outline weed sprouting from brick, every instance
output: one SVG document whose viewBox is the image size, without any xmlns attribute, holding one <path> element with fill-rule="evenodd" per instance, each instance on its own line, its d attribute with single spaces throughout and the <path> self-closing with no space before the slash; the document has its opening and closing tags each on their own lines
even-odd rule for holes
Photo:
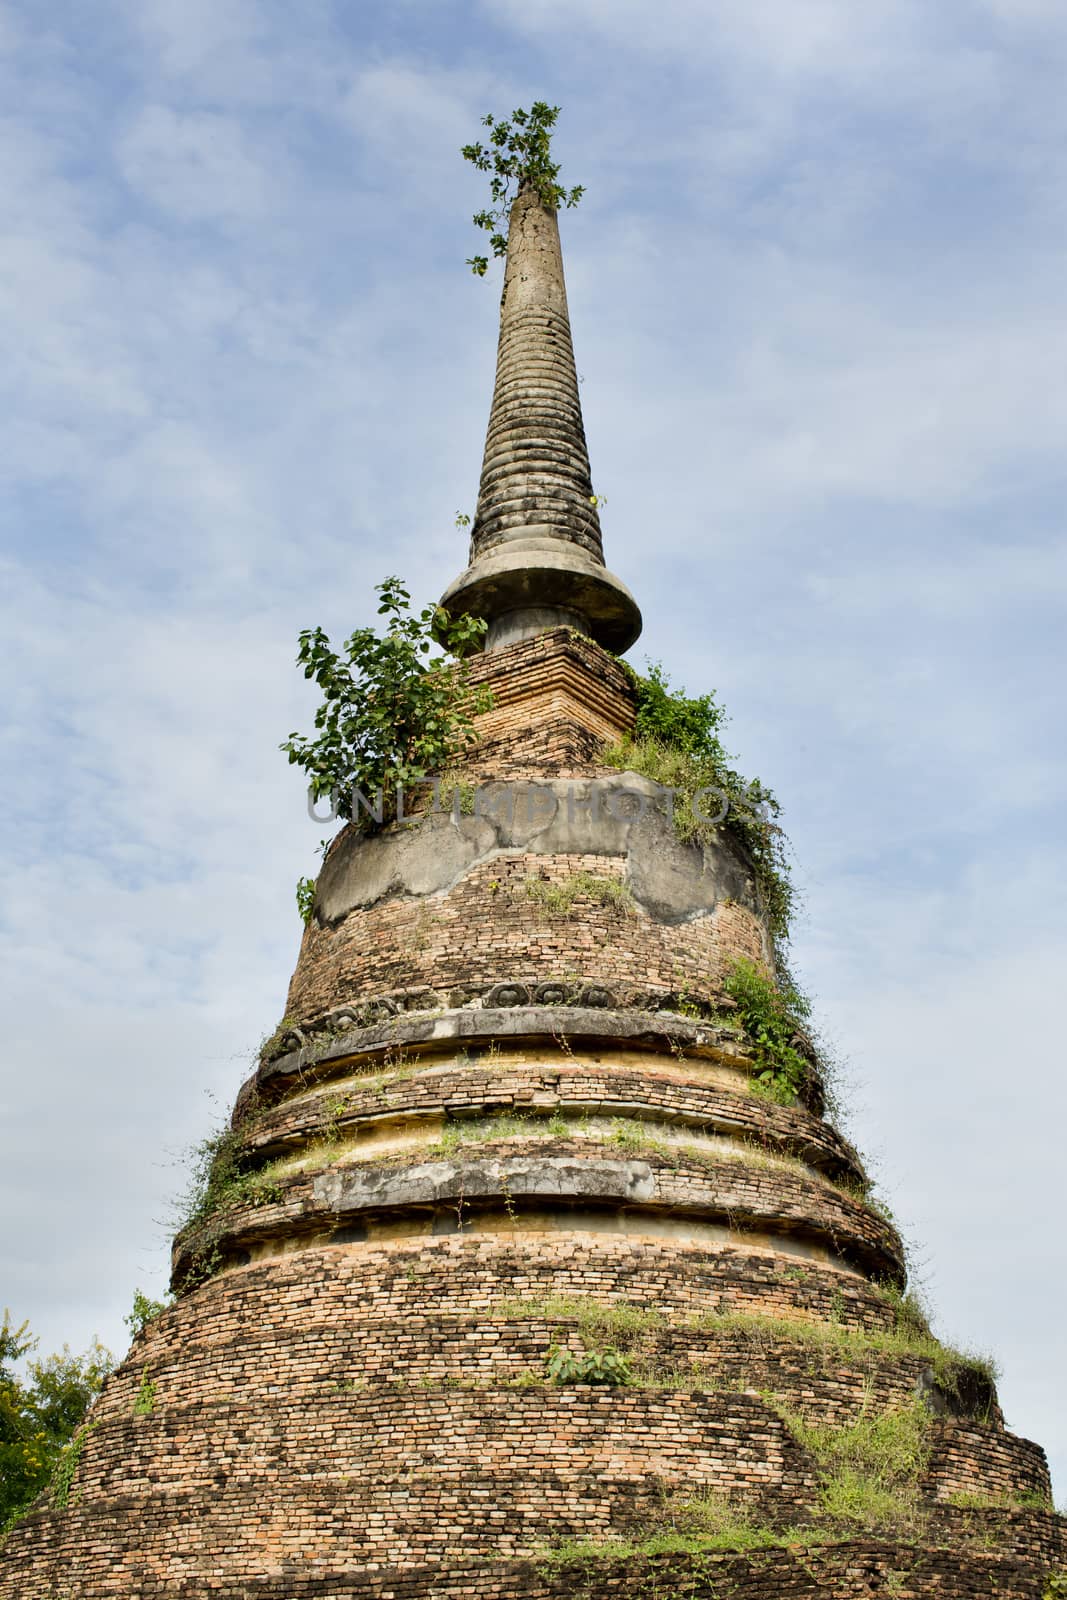
<svg viewBox="0 0 1067 1600">
<path fill-rule="evenodd" d="M 591 1349 L 576 1352 L 563 1345 L 551 1345 L 545 1355 L 545 1372 L 554 1385 L 585 1384 L 625 1385 L 631 1382 L 631 1370 L 627 1358 L 615 1348 Z"/>
<path fill-rule="evenodd" d="M 171 1300 L 169 1296 L 163 1301 L 151 1299 L 139 1289 L 135 1291 L 131 1312 L 123 1319 L 134 1338 L 143 1332 L 149 1324 L 157 1319 L 167 1310 Z"/>
<path fill-rule="evenodd" d="M 132 1408 L 134 1416 L 146 1417 L 152 1414 L 155 1408 L 156 1400 L 156 1384 L 150 1379 L 148 1366 L 143 1366 L 139 1386 L 134 1398 Z"/>
<path fill-rule="evenodd" d="M 705 1311 L 668 1317 L 658 1310 L 622 1302 L 602 1303 L 583 1297 L 556 1296 L 537 1299 L 502 1301 L 499 1313 L 508 1320 L 571 1325 L 586 1339 L 608 1340 L 633 1356 L 643 1345 L 648 1359 L 643 1366 L 635 1366 L 635 1381 L 662 1384 L 665 1370 L 655 1354 L 657 1338 L 675 1329 L 737 1340 L 755 1355 L 774 1355 L 783 1344 L 811 1354 L 831 1370 L 843 1360 L 863 1370 L 885 1359 L 904 1358 L 923 1363 L 940 1391 L 955 1396 L 968 1381 L 992 1385 L 996 1367 L 987 1359 L 943 1345 L 912 1321 L 891 1328 L 871 1329 L 813 1316 L 777 1316 L 737 1311 Z M 680 1374 L 668 1372 L 668 1387 L 690 1387 L 703 1376 L 690 1368 Z"/>
<path fill-rule="evenodd" d="M 50 1484 L 51 1503 L 56 1510 L 64 1510 L 74 1502 L 73 1481 L 89 1438 L 98 1423 L 94 1421 L 85 1424 L 62 1451 L 55 1464 Z"/>
<path fill-rule="evenodd" d="M 190 1179 L 185 1193 L 178 1203 L 178 1232 L 183 1233 L 219 1213 L 241 1206 L 262 1206 L 277 1203 L 283 1192 L 274 1177 L 275 1163 L 255 1169 L 249 1168 L 238 1130 L 226 1127 L 192 1147 L 190 1158 Z"/>
<path fill-rule="evenodd" d="M 547 915 L 565 918 L 584 913 L 591 904 L 610 908 L 619 915 L 629 917 L 635 914 L 636 909 L 632 894 L 619 879 L 582 871 L 556 881 L 535 877 L 527 877 L 524 881 L 525 896 L 544 910 Z"/>
</svg>

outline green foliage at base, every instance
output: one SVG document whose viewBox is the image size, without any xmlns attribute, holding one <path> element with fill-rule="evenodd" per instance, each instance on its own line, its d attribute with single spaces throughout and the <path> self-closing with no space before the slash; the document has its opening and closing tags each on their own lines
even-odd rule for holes
<svg viewBox="0 0 1067 1600">
<path fill-rule="evenodd" d="M 54 1504 L 57 1480 L 65 1497 L 83 1445 L 85 1431 L 76 1432 L 114 1363 L 110 1353 L 96 1341 L 83 1355 L 72 1355 L 68 1349 L 45 1360 L 29 1360 L 26 1377 L 17 1376 L 13 1365 L 31 1353 L 36 1344 L 25 1323 L 15 1326 L 7 1312 L 0 1327 L 0 1533 L 8 1529 L 52 1482 Z"/>
<path fill-rule="evenodd" d="M 787 940 L 797 895 L 791 881 L 786 840 L 776 820 L 781 810 L 774 793 L 758 779 L 746 780 L 733 768 L 720 736 L 727 717 L 712 693 L 694 698 L 672 688 L 660 664 L 653 664 L 647 676 L 638 675 L 626 662 L 619 662 L 636 689 L 637 705 L 634 734 L 604 748 L 601 760 L 619 770 L 637 772 L 664 788 L 676 791 L 673 812 L 674 828 L 682 840 L 711 844 L 723 830 L 741 844 L 751 864 L 769 927 L 776 940 Z"/>
</svg>

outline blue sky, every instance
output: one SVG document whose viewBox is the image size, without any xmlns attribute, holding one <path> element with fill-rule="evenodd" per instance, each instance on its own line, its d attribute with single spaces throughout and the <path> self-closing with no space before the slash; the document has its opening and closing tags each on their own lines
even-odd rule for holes
<svg viewBox="0 0 1067 1600">
<path fill-rule="evenodd" d="M 685 0 L 392 0 L 71 0 L 63 7 L 0 0 L 0 390 L 0 501 L 6 682 L 1 963 L 7 981 L 1 1298 L 51 1346 L 99 1334 L 119 1350 L 134 1286 L 161 1288 L 178 1152 L 209 1129 L 280 1014 L 300 932 L 292 894 L 319 841 L 277 742 L 310 720 L 310 697 L 292 662 L 298 630 L 319 621 L 337 636 L 373 616 L 372 585 L 393 570 L 433 599 L 463 565 L 455 512 L 473 510 L 494 358 L 498 281 L 468 274 L 481 181 L 457 156 L 483 114 L 544 97 L 564 107 L 557 144 L 566 177 L 589 191 L 562 223 L 576 351 L 609 562 L 643 603 L 646 653 L 694 692 L 715 687 L 730 711 L 733 750 L 783 798 L 806 902 L 794 957 L 848 1066 L 850 1122 L 912 1238 L 945 1335 L 997 1352 L 1010 1423 L 1045 1444 L 1067 1493 L 1061 1142 L 1067 1108 L 1059 1002 L 1065 970 L 1062 711 L 1067 401 L 1067 13 L 1051 0 L 722 0 L 714 9 Z"/>
</svg>

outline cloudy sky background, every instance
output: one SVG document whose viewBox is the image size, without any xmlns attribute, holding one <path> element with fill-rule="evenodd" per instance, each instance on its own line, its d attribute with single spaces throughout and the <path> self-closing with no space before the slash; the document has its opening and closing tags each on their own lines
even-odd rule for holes
<svg viewBox="0 0 1067 1600">
<path fill-rule="evenodd" d="M 545 97 L 565 107 L 557 143 L 566 179 L 589 188 L 563 229 L 578 365 L 610 563 L 644 604 L 646 653 L 691 690 L 720 691 L 740 764 L 781 794 L 806 899 L 795 960 L 847 1065 L 850 1124 L 909 1234 L 945 1336 L 997 1352 L 1009 1422 L 1050 1449 L 1060 1498 L 1067 1494 L 1064 1196 L 1062 625 L 1067 572 L 1063 526 L 1067 397 L 1067 11 L 1053 0 L 722 0 L 714 8 L 687 0 L 172 0 L 0 0 L 0 476 L 6 700 L 1 965 L 6 982 L 0 1298 L 53 1348 L 99 1335 L 120 1352 L 134 1287 L 162 1291 L 179 1151 L 212 1129 L 281 1011 L 300 931 L 292 893 L 320 838 L 277 741 L 310 722 L 312 697 L 291 663 L 298 629 L 319 621 L 337 637 L 373 616 L 372 584 L 395 570 L 433 599 L 464 563 L 454 514 L 473 509 L 494 359 L 498 284 L 467 273 L 482 182 L 457 156 L 483 113 Z"/>
</svg>

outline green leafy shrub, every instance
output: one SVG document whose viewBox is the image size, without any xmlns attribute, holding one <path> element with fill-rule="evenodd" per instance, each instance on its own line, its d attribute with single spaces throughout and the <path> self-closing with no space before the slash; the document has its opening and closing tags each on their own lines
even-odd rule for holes
<svg viewBox="0 0 1067 1600">
<path fill-rule="evenodd" d="M 315 897 L 316 879 L 308 877 L 302 877 L 297 880 L 295 896 L 298 912 L 305 927 L 310 921 L 313 913 Z"/>
<path fill-rule="evenodd" d="M 148 1366 L 143 1366 L 139 1386 L 133 1402 L 133 1414 L 140 1417 L 151 1415 L 155 1408 L 156 1396 L 156 1386 L 149 1376 Z"/>
<path fill-rule="evenodd" d="M 466 615 L 454 619 L 436 605 L 411 615 L 410 596 L 399 579 L 392 576 L 377 586 L 379 615 L 388 619 L 381 636 L 371 627 L 355 630 L 338 654 L 320 627 L 301 632 L 297 662 L 322 691 L 323 700 L 315 716 L 316 737 L 309 739 L 295 732 L 279 747 L 308 774 L 313 799 L 330 798 L 339 814 L 369 830 L 396 818 L 397 786 L 416 787 L 460 757 L 476 739 L 472 718 L 490 708 L 491 694 L 470 684 L 463 657 L 482 646 L 486 622 Z M 435 643 L 458 660 L 431 655 Z M 365 797 L 366 807 L 357 800 L 357 791 Z"/>
<path fill-rule="evenodd" d="M 694 698 L 672 688 L 662 666 L 653 663 L 647 676 L 638 675 L 626 662 L 620 662 L 635 688 L 637 700 L 634 734 L 607 746 L 601 755 L 606 765 L 636 772 L 675 792 L 672 821 L 680 839 L 699 843 L 712 842 L 722 829 L 738 840 L 751 862 L 763 910 L 774 938 L 787 940 L 796 897 L 790 876 L 787 843 L 776 820 L 781 808 L 773 792 L 758 779 L 746 780 L 732 767 L 720 735 L 727 715 L 712 693 Z"/>
<path fill-rule="evenodd" d="M 272 1166 L 252 1170 L 246 1166 L 237 1129 L 227 1126 L 195 1145 L 189 1154 L 190 1176 L 186 1191 L 178 1202 L 176 1222 L 179 1233 L 183 1232 L 221 1212 L 240 1206 L 262 1206 L 275 1203 L 281 1198 L 282 1190 L 272 1175 Z"/>
<path fill-rule="evenodd" d="M 89 1437 L 97 1424 L 91 1422 L 79 1429 L 68 1443 L 58 1452 L 48 1484 L 53 1507 L 58 1510 L 65 1510 L 71 1502 L 73 1480 Z"/>
<path fill-rule="evenodd" d="M 786 1105 L 794 1102 L 811 1070 L 809 1060 L 796 1046 L 804 1037 L 804 1025 L 810 1013 L 810 1003 L 791 985 L 780 991 L 753 962 L 741 957 L 734 965 L 724 981 L 724 988 L 736 1005 L 736 1016 L 754 1050 L 757 1068 L 755 1083 L 768 1097 Z"/>
<path fill-rule="evenodd" d="M 551 135 L 561 109 L 538 100 L 528 111 L 518 107 L 508 121 L 486 114 L 481 123 L 490 130 L 488 146 L 476 142 L 463 147 L 461 154 L 480 171 L 493 173 L 490 184 L 491 206 L 473 215 L 474 225 L 490 233 L 490 243 L 494 257 L 506 255 L 507 239 L 504 228 L 515 192 L 528 185 L 535 190 L 544 208 L 554 212 L 562 204 L 570 208 L 578 204 L 585 190 L 580 185 L 567 190 L 557 182 L 560 166 L 551 158 Z M 489 258 L 476 255 L 466 261 L 476 275 L 485 276 Z"/>
<path fill-rule="evenodd" d="M 628 1359 L 615 1349 L 589 1350 L 577 1353 L 564 1346 L 552 1345 L 545 1356 L 546 1372 L 551 1380 L 558 1385 L 585 1383 L 590 1384 L 625 1385 L 631 1380 Z"/>
<path fill-rule="evenodd" d="M 123 1320 L 134 1336 L 140 1335 L 149 1323 L 159 1317 L 167 1308 L 169 1301 L 156 1301 L 147 1296 L 138 1288 L 134 1294 L 132 1310 Z"/>
</svg>

